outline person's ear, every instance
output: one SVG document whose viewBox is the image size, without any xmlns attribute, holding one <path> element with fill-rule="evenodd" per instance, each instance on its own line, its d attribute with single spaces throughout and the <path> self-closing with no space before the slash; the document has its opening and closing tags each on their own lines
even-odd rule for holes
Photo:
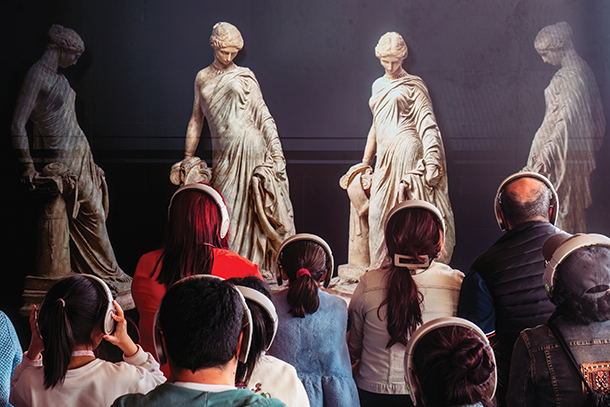
<svg viewBox="0 0 610 407">
<path fill-rule="evenodd" d="M 505 230 L 510 230 L 511 228 L 505 217 L 504 213 L 503 212 L 501 208 L 499 211 L 499 213 Z"/>
</svg>

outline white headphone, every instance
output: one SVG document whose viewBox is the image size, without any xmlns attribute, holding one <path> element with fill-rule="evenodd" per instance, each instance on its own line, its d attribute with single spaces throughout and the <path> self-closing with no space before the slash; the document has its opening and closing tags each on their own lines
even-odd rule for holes
<svg viewBox="0 0 610 407">
<path fill-rule="evenodd" d="M 385 218 L 384 231 L 384 237 L 387 236 L 387 228 L 391 218 L 403 210 L 419 208 L 427 210 L 433 214 L 441 225 L 444 241 L 445 231 L 445 223 L 442 214 L 438 208 L 432 204 L 426 201 L 412 199 L 414 200 L 407 200 L 397 204 L 393 207 Z M 430 259 L 426 256 L 421 256 L 427 258 L 426 263 L 412 263 L 413 257 L 396 253 L 393 260 L 395 266 L 405 267 L 411 270 L 417 270 L 423 268 L 428 268 L 430 264 Z"/>
<path fill-rule="evenodd" d="M 414 365 L 414 352 L 420 340 L 429 333 L 437 329 L 448 326 L 458 326 L 472 329 L 484 342 L 488 350 L 494 366 L 494 370 L 490 379 L 492 384 L 489 390 L 488 396 L 490 400 L 494 397 L 497 384 L 497 367 L 494 353 L 490 345 L 487 337 L 479 327 L 473 323 L 465 319 L 456 317 L 441 317 L 428 322 L 420 326 L 413 334 L 410 338 L 406 347 L 404 363 L 405 367 L 405 378 L 408 390 L 413 404 L 417 406 L 417 398 L 421 390 L 418 386 L 418 382 L 413 369 Z"/>
<path fill-rule="evenodd" d="M 271 338 L 265 349 L 266 352 L 270 347 L 274 339 L 277 332 L 278 326 L 278 318 L 276 310 L 274 305 L 271 300 L 262 293 L 256 290 L 249 287 L 238 285 L 234 285 L 242 294 L 246 300 L 250 300 L 254 302 L 260 306 L 268 315 L 272 322 L 273 329 L 273 333 Z"/>
<path fill-rule="evenodd" d="M 244 314 L 242 326 L 243 337 L 238 360 L 243 363 L 246 362 L 249 352 L 252 340 L 252 319 L 251 314 L 244 297 L 241 292 L 241 291 L 231 284 L 235 289 L 239 296 L 244 310 Z M 159 313 L 162 303 L 161 304 L 154 315 L 153 336 L 153 342 L 158 361 L 161 366 L 167 363 L 167 357 L 163 348 L 162 341 L 162 329 L 159 318 Z M 178 281 L 183 281 L 188 279 L 203 278 L 217 279 L 222 281 L 226 281 L 223 278 L 212 275 L 203 274 L 186 277 Z"/>
<path fill-rule="evenodd" d="M 334 258 L 330 247 L 327 242 L 317 235 L 306 233 L 299 233 L 290 237 L 283 242 L 276 254 L 275 263 L 274 265 L 276 277 L 278 285 L 282 285 L 283 281 L 281 274 L 281 266 L 280 261 L 283 255 L 283 249 L 285 248 L 290 244 L 297 241 L 311 241 L 317 243 L 325 250 L 327 257 L 327 265 L 330 261 L 330 267 L 327 269 L 324 282 L 324 287 L 327 288 L 330 282 L 334 269 Z"/>
<path fill-rule="evenodd" d="M 558 266 L 569 256 L 578 249 L 589 246 L 598 245 L 610 247 L 610 238 L 600 234 L 579 234 L 571 236 L 565 233 L 560 233 L 550 237 L 543 246 L 543 256 L 551 258 L 547 261 L 543 277 L 543 283 L 549 297 L 552 297 L 556 278 L 556 271 Z M 556 248 L 550 257 L 549 253 L 545 253 L 551 245 Z M 555 246 L 559 239 L 563 239 L 559 246 Z"/>
<path fill-rule="evenodd" d="M 494 209 L 497 222 L 502 231 L 506 230 L 506 226 L 502 218 L 501 213 L 502 194 L 506 186 L 513 181 L 520 178 L 531 178 L 536 179 L 542 182 L 550 189 L 551 193 L 550 208 L 551 208 L 550 219 L 550 223 L 554 225 L 556 221 L 559 211 L 559 202 L 558 195 L 553 185 L 548 178 L 539 173 L 526 171 L 515 173 L 506 178 L 499 186 L 494 199 Z"/>
<path fill-rule="evenodd" d="M 176 190 L 172 197 L 171 197 L 168 209 L 168 218 L 169 218 L 173 201 L 176 195 L 186 190 L 199 190 L 208 194 L 215 202 L 219 208 L 221 213 L 221 218 L 220 237 L 224 238 L 227 234 L 229 230 L 230 222 L 229 214 L 227 206 L 219 192 L 209 185 L 202 183 L 193 183 L 184 185 Z"/>
<path fill-rule="evenodd" d="M 113 314 L 116 314 L 116 308 L 113 303 L 113 297 L 111 292 L 107 284 L 100 278 L 96 276 L 88 274 L 81 274 L 81 275 L 94 281 L 98 283 L 101 287 L 102 291 L 104 291 L 108 304 L 104 317 L 102 327 L 102 332 L 107 335 L 111 335 L 116 327 L 117 322 L 113 319 Z"/>
</svg>

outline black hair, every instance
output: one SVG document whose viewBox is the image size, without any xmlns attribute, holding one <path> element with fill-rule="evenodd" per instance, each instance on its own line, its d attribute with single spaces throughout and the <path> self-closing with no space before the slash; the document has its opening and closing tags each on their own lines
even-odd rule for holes
<svg viewBox="0 0 610 407">
<path fill-rule="evenodd" d="M 236 378 L 236 383 L 242 383 L 247 384 L 250 380 L 253 370 L 261 355 L 270 345 L 273 337 L 273 321 L 266 311 L 256 302 L 246 298 L 246 302 L 251 312 L 252 322 L 252 339 L 250 349 L 246 363 L 238 363 Z M 248 276 L 241 278 L 231 278 L 227 280 L 238 286 L 242 286 L 251 288 L 261 293 L 271 299 L 270 291 L 267 283 L 255 276 Z"/>
<path fill-rule="evenodd" d="M 209 276 L 193 276 L 179 281 L 169 288 L 162 299 L 159 312 L 159 320 L 168 356 L 175 367 L 191 370 L 193 373 L 200 369 L 226 365 L 236 354 L 244 313 L 243 306 L 238 292 L 230 282 Z"/>
<path fill-rule="evenodd" d="M 288 304 L 290 305 L 292 315 L 296 317 L 304 318 L 306 314 L 312 314 L 316 312 L 319 306 L 319 297 L 318 295 L 319 283 L 326 272 L 332 273 L 331 266 L 332 260 L 328 255 L 324 247 L 315 241 L 307 240 L 297 240 L 284 247 L 279 257 L 279 265 L 289 278 L 289 287 L 287 297 Z M 301 269 L 306 269 L 310 275 L 304 274 L 297 278 L 297 272 Z"/>
<path fill-rule="evenodd" d="M 474 330 L 461 326 L 444 326 L 428 333 L 420 340 L 413 350 L 413 369 L 419 381 L 420 387 L 419 397 L 423 400 L 426 407 L 443 407 L 453 405 L 471 405 L 479 402 L 485 407 L 493 406 L 493 401 L 489 399 L 491 393 L 490 386 L 494 386 L 493 375 L 495 368 L 492 357 L 492 350 Z"/>
<path fill-rule="evenodd" d="M 504 187 L 500 195 L 500 206 L 503 213 L 508 222 L 517 225 L 527 222 L 536 217 L 543 217 L 548 219 L 549 215 L 551 196 L 551 191 L 545 183 L 535 178 L 531 178 L 539 182 L 540 187 L 531 198 L 534 200 L 522 202 L 509 185 L 521 178 L 517 178 Z"/>
<path fill-rule="evenodd" d="M 45 297 L 38 316 L 38 324 L 44 345 L 43 358 L 44 383 L 45 389 L 52 388 L 63 383 L 71 358 L 71 353 L 76 345 L 95 345 L 92 335 L 96 328 L 100 330 L 108 305 L 108 300 L 105 292 L 98 282 L 84 276 L 75 274 L 63 279 L 53 285 Z"/>
<path fill-rule="evenodd" d="M 569 273 L 573 265 L 574 261 L 577 261 L 579 252 L 590 252 L 594 258 L 600 259 L 600 266 L 608 267 L 608 264 L 601 264 L 602 261 L 608 262 L 610 258 L 610 248 L 598 245 L 594 245 L 581 248 L 569 255 L 563 262 L 559 264 L 556 271 L 557 277 L 554 286 L 551 301 L 557 306 L 555 314 L 563 316 L 567 320 L 580 322 L 586 324 L 593 322 L 602 322 L 610 320 L 610 291 L 607 291 L 609 286 L 603 286 L 598 289 L 594 288 L 589 291 L 606 291 L 605 294 L 597 298 L 592 298 L 587 296 L 583 297 L 572 294 L 563 283 L 561 276 L 565 273 Z"/>
</svg>

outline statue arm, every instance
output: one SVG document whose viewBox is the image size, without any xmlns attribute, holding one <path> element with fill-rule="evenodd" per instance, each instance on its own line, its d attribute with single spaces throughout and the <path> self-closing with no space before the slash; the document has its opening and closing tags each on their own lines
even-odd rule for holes
<svg viewBox="0 0 610 407">
<path fill-rule="evenodd" d="M 423 158 L 425 166 L 425 176 L 426 184 L 430 186 L 435 186 L 444 175 L 445 162 L 444 155 L 444 149 L 439 129 L 432 116 L 428 115 L 424 120 L 423 128 L 425 129 L 422 136 L 423 154 Z"/>
<path fill-rule="evenodd" d="M 376 152 L 376 133 L 375 124 L 373 123 L 371 127 L 367 137 L 367 141 L 364 152 L 363 156 L 362 163 L 366 165 L 371 166 L 373 158 Z"/>
<path fill-rule="evenodd" d="M 188 158 L 193 157 L 197 148 L 202 130 L 204 118 L 205 118 L 201 107 L 201 87 L 203 83 L 201 71 L 196 77 L 194 87 L 195 94 L 192 115 L 188 125 L 185 144 L 185 159 Z"/>
</svg>

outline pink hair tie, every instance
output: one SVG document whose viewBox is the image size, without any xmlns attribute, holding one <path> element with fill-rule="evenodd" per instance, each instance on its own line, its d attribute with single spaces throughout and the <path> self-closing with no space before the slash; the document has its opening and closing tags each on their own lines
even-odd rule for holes
<svg viewBox="0 0 610 407">
<path fill-rule="evenodd" d="M 304 275 L 307 275 L 311 277 L 311 275 L 309 271 L 305 268 L 302 268 L 298 270 L 296 275 L 297 279 Z"/>
<path fill-rule="evenodd" d="M 65 307 L 66 305 L 64 300 L 63 298 L 59 298 L 55 301 L 58 302 L 60 302 L 65 309 Z"/>
</svg>

